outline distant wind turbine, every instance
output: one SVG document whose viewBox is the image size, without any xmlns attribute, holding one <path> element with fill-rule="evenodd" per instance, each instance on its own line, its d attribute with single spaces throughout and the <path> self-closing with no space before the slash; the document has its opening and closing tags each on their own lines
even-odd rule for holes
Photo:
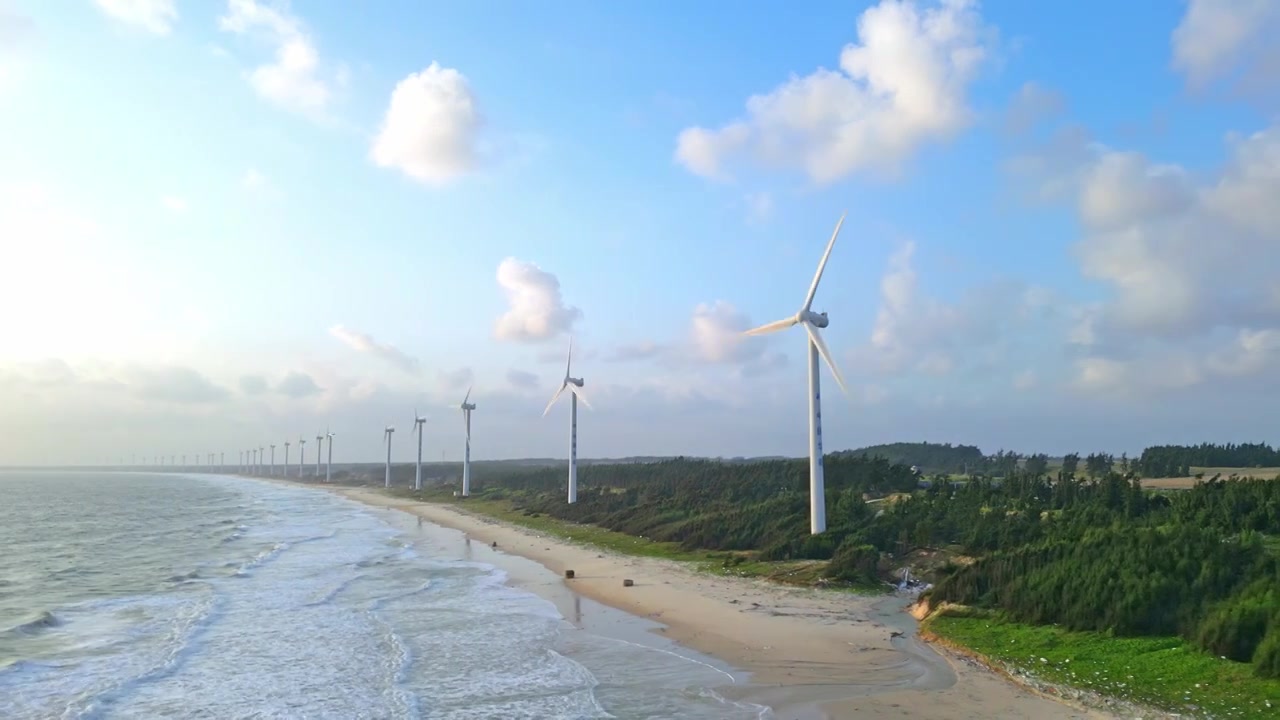
<svg viewBox="0 0 1280 720">
<path fill-rule="evenodd" d="M 746 331 L 746 335 L 762 335 L 787 329 L 798 324 L 803 326 L 807 334 L 809 398 L 810 492 L 811 534 L 816 535 L 826 531 L 824 468 L 821 435 L 820 356 L 826 362 L 842 391 L 848 393 L 841 374 L 818 329 L 828 327 L 828 313 L 813 313 L 811 308 L 820 280 L 845 217 L 842 214 L 829 241 L 800 310 L 792 317 L 777 321 Z"/>
<path fill-rule="evenodd" d="M 471 412 L 476 409 L 476 405 L 467 403 L 472 389 L 470 386 L 460 406 L 464 417 L 465 433 L 465 440 L 462 475 L 462 486 L 461 493 L 462 497 L 469 497 L 470 491 L 470 461 L 471 439 Z"/>
<path fill-rule="evenodd" d="M 300 452 L 298 470 L 298 477 L 300 481 L 303 476 L 303 470 L 305 463 L 305 447 L 306 439 L 301 437 L 298 442 Z"/>
<path fill-rule="evenodd" d="M 577 402 L 580 398 L 586 407 L 591 407 L 581 389 L 584 385 L 584 379 L 571 377 L 572 338 L 570 338 L 566 368 L 566 373 L 561 385 L 544 411 L 544 418 L 567 387 L 570 391 L 570 447 L 568 481 L 568 503 L 575 503 L 577 498 Z"/>
<path fill-rule="evenodd" d="M 271 453 L 270 456 L 270 462 L 271 462 L 269 475 L 274 476 L 275 474 L 275 452 L 276 444 L 270 444 Z"/>
<path fill-rule="evenodd" d="M 334 432 L 333 434 L 327 427 L 325 436 L 327 440 L 326 447 L 327 451 L 327 455 L 325 475 L 325 483 L 331 482 L 332 451 Z"/>
<path fill-rule="evenodd" d="M 257 471 L 259 475 L 263 474 L 262 470 L 265 464 L 265 447 L 258 447 L 257 458 L 258 459 L 257 466 Z"/>
<path fill-rule="evenodd" d="M 323 446 L 323 442 L 325 437 L 323 434 L 318 433 L 316 437 L 317 444 L 316 447 L 316 461 L 314 478 L 318 479 L 320 475 L 321 461 L 321 450 Z"/>
<path fill-rule="evenodd" d="M 395 430 L 393 426 L 387 426 L 384 430 L 384 443 L 387 449 L 384 482 L 386 488 L 391 488 L 391 445 L 390 443 L 391 437 Z"/>
<path fill-rule="evenodd" d="M 288 477 L 289 459 L 289 450 L 291 443 L 287 441 L 283 443 L 284 449 L 283 476 L 287 478 Z"/>
<path fill-rule="evenodd" d="M 422 490 L 422 455 L 423 435 L 426 416 L 420 416 L 415 407 L 413 424 L 410 432 L 417 432 L 417 455 L 414 488 L 416 492 Z"/>
<path fill-rule="evenodd" d="M 223 451 L 219 453 L 219 457 L 220 463 L 219 461 L 220 472 L 225 472 L 225 452 Z"/>
</svg>

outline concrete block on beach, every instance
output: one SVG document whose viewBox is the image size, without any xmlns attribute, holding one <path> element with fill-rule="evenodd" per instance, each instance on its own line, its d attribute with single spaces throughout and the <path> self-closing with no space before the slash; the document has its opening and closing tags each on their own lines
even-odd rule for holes
<svg viewBox="0 0 1280 720">
<path fill-rule="evenodd" d="M 631 579 L 624 579 L 623 582 L 623 586 L 626 587 L 631 587 L 634 585 L 634 581 Z"/>
</svg>

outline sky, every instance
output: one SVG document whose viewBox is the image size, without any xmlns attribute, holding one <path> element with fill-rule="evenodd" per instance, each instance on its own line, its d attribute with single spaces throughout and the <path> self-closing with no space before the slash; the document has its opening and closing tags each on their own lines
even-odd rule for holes
<svg viewBox="0 0 1280 720">
<path fill-rule="evenodd" d="M 797 314 L 836 221 L 847 212 L 812 308 L 830 316 L 823 335 L 848 391 L 822 369 L 825 450 L 899 441 L 955 442 L 1023 452 L 1140 452 L 1147 444 L 1274 440 L 1274 391 L 1280 390 L 1280 106 L 1280 3 L 1264 0 L 1027 3 L 1023 0 L 814 1 L 800 14 L 787 2 L 760 0 L 729 15 L 713 3 L 380 2 L 361 5 L 299 0 L 0 0 L 0 464 L 95 463 L 226 453 L 334 432 L 335 462 L 381 459 L 383 426 L 394 425 L 393 457 L 412 459 L 411 412 L 425 413 L 424 456 L 459 460 L 463 445 L 462 396 L 472 389 L 474 459 L 567 456 L 568 406 L 544 407 L 563 379 L 568 344 L 592 408 L 579 411 L 579 455 L 803 456 L 807 451 L 807 340 L 802 328 L 751 338 L 743 330 Z"/>
</svg>

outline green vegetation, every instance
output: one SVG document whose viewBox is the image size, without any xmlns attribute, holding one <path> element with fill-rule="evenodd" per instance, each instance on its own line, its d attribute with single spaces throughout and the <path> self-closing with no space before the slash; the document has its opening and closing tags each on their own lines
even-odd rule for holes
<svg viewBox="0 0 1280 720">
<path fill-rule="evenodd" d="M 1018 671 L 1050 682 L 1095 691 L 1101 694 L 1174 711 L 1207 715 L 1218 718 L 1273 718 L 1280 707 L 1280 683 L 1257 678 L 1246 665 L 1207 655 L 1180 638 L 1168 636 L 1120 637 L 1098 632 L 1077 632 L 1049 626 L 1036 626 L 1001 620 L 997 614 L 945 611 L 926 622 L 926 630 Z"/>
<path fill-rule="evenodd" d="M 1149 492 L 1139 483 L 1136 464 L 1101 453 L 1065 456 L 1055 468 L 1045 456 L 1002 453 L 986 457 L 984 469 L 956 483 L 941 473 L 925 480 L 907 466 L 866 451 L 831 454 L 826 462 L 828 531 L 816 537 L 808 534 L 807 461 L 786 459 L 735 463 L 680 458 L 650 463 L 595 464 L 579 467 L 579 502 L 566 504 L 564 466 L 510 468 L 475 482 L 476 495 L 464 502 L 470 509 L 578 542 L 622 552 L 693 563 L 705 570 L 811 585 L 882 589 L 890 572 L 905 564 L 935 584 L 922 600 L 934 609 L 948 603 L 983 613 L 984 631 L 1028 633 L 1049 645 L 1113 647 L 1126 664 L 1107 669 L 1107 681 L 1144 689 L 1131 697 L 1169 705 L 1195 685 L 1261 688 L 1259 697 L 1272 698 L 1280 684 L 1280 480 L 1213 479 L 1176 492 Z M 974 627 L 951 617 L 937 626 L 939 633 L 969 644 L 956 628 Z M 430 491 L 430 499 L 453 501 L 449 484 Z M 885 447 L 946 452 L 939 446 L 905 445 Z M 1093 687 L 1090 682 L 1064 675 L 1058 679 Z M 935 567 L 919 566 L 926 555 Z"/>
<path fill-rule="evenodd" d="M 1173 445 L 1148 447 L 1144 450 L 1137 464 L 1140 471 L 1145 477 L 1185 477 L 1191 475 L 1193 467 L 1228 468 L 1259 468 L 1280 466 L 1280 452 L 1265 443 L 1248 443 L 1219 445 L 1206 443 L 1196 446 L 1183 446 Z"/>
<path fill-rule="evenodd" d="M 987 466 L 988 460 L 979 448 L 972 446 L 919 442 L 917 443 L 896 443 L 876 445 L 854 450 L 843 451 L 835 454 L 859 457 L 882 458 L 894 463 L 917 467 L 923 472 L 931 474 L 955 474 L 962 475 L 980 471 Z"/>
</svg>

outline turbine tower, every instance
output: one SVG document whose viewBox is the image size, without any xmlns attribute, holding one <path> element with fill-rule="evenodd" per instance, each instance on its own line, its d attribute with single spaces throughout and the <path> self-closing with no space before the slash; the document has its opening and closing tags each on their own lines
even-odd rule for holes
<svg viewBox="0 0 1280 720">
<path fill-rule="evenodd" d="M 271 462 L 269 474 L 274 477 L 275 463 L 275 452 L 276 444 L 270 444 L 271 453 L 270 456 L 270 462 Z"/>
<path fill-rule="evenodd" d="M 829 323 L 827 313 L 813 313 L 811 308 L 820 280 L 845 217 L 842 214 L 829 241 L 800 310 L 792 317 L 777 321 L 746 331 L 746 335 L 762 335 L 787 329 L 798 324 L 803 326 L 807 334 L 809 402 L 810 488 L 811 533 L 815 535 L 826 531 L 824 468 L 821 435 L 820 356 L 825 361 L 843 392 L 848 393 L 843 378 L 818 329 L 827 327 Z"/>
<path fill-rule="evenodd" d="M 575 503 L 577 498 L 577 403 L 580 398 L 586 407 L 591 407 L 583 394 L 584 379 L 571 377 L 572 336 L 569 345 L 565 375 L 561 385 L 544 411 L 544 418 L 567 387 L 570 391 L 570 446 L 568 480 L 568 503 Z"/>
<path fill-rule="evenodd" d="M 462 486 L 461 493 L 462 497 L 469 497 L 470 491 L 470 470 L 471 412 L 476 409 L 476 405 L 467 403 L 472 388 L 470 386 L 460 406 L 463 414 L 465 427 L 465 440 L 462 477 Z"/>
<path fill-rule="evenodd" d="M 417 432 L 417 455 L 414 488 L 416 492 L 422 490 L 422 451 L 424 424 L 426 420 L 426 416 L 420 416 L 415 408 L 414 418 L 411 432 Z"/>
<path fill-rule="evenodd" d="M 225 472 L 225 452 L 220 450 L 219 456 L 219 460 L 220 472 Z"/>
<path fill-rule="evenodd" d="M 291 443 L 287 441 L 283 443 L 284 449 L 283 476 L 287 478 L 288 477 L 289 457 L 289 450 Z"/>
<path fill-rule="evenodd" d="M 262 473 L 261 471 L 265 463 L 265 447 L 258 447 L 257 457 L 258 461 L 257 466 L 257 471 L 260 476 Z"/>
<path fill-rule="evenodd" d="M 305 463 L 305 447 L 306 439 L 301 437 L 298 442 L 300 455 L 299 454 L 298 477 L 300 481 L 303 476 L 303 470 Z"/>
<path fill-rule="evenodd" d="M 326 428 L 326 432 L 325 436 L 327 440 L 326 447 L 327 451 L 327 455 L 325 477 L 325 482 L 327 483 L 331 481 L 332 449 L 334 434 Z"/>
<path fill-rule="evenodd" d="M 384 444 L 386 445 L 387 451 L 385 470 L 384 485 L 387 489 L 391 487 L 391 447 L 390 443 L 391 437 L 395 430 L 393 426 L 387 426 L 384 430 Z"/>
<path fill-rule="evenodd" d="M 314 477 L 318 479 L 320 475 L 321 461 L 321 450 L 323 446 L 323 442 L 325 437 L 323 434 L 318 433 L 316 437 L 317 444 L 316 447 L 316 460 Z"/>
</svg>

